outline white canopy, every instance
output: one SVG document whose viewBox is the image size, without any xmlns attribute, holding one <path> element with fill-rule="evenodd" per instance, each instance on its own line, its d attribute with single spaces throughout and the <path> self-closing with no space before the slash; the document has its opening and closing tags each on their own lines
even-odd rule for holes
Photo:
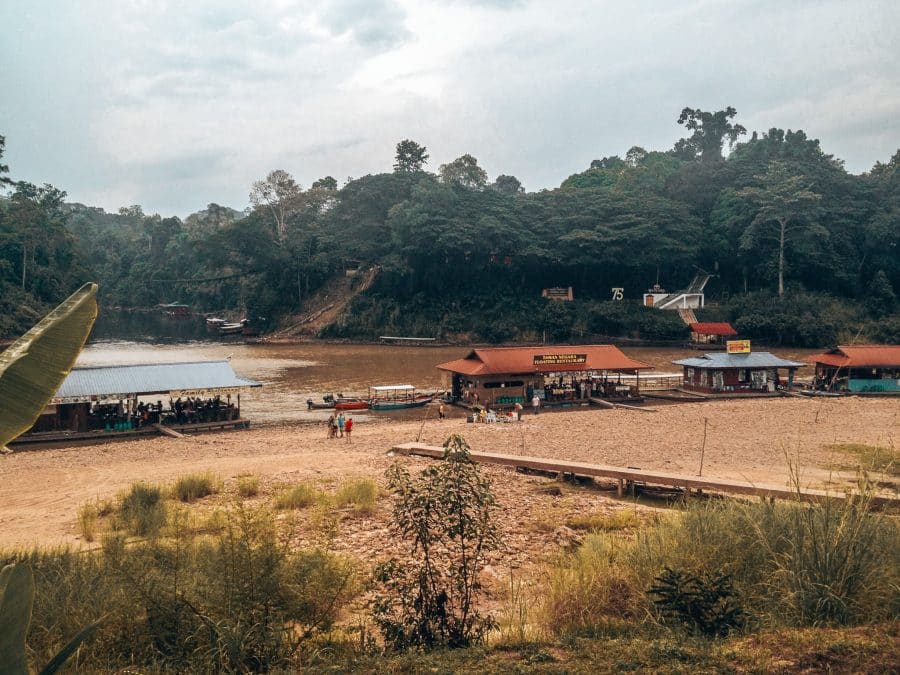
<svg viewBox="0 0 900 675">
<path fill-rule="evenodd" d="M 415 390 L 415 386 L 407 384 L 403 384 L 399 385 L 393 385 L 373 386 L 369 388 L 376 392 L 403 391 L 408 391 Z"/>
</svg>

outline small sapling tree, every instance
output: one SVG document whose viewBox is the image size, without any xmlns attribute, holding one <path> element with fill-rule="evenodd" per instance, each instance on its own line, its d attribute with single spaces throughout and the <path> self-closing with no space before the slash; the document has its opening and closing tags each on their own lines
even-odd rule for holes
<svg viewBox="0 0 900 675">
<path fill-rule="evenodd" d="M 492 516 L 496 505 L 489 481 L 479 471 L 471 459 L 468 445 L 460 435 L 453 435 L 445 443 L 445 461 L 428 468 L 415 479 L 398 463 L 387 471 L 389 487 L 395 495 L 392 528 L 408 545 L 408 556 L 405 560 L 393 559 L 378 566 L 375 576 L 380 588 L 374 604 L 374 619 L 388 646 L 395 649 L 447 647 L 454 648 L 465 647 L 482 640 L 495 623 L 491 617 L 481 615 L 474 606 L 481 586 L 477 577 L 484 565 L 486 553 L 498 545 L 498 532 Z"/>
</svg>

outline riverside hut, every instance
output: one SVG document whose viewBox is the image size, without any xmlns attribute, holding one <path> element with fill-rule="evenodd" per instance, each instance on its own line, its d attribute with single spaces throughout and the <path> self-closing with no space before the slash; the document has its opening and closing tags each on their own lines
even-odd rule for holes
<svg viewBox="0 0 900 675">
<path fill-rule="evenodd" d="M 815 365 L 815 388 L 822 390 L 861 393 L 900 393 L 900 345 L 841 345 L 824 353 L 808 357 Z"/>
<path fill-rule="evenodd" d="M 76 367 L 67 376 L 32 429 L 18 440 L 24 441 L 66 439 L 76 436 L 102 435 L 110 431 L 154 431 L 151 425 L 163 423 L 173 428 L 207 426 L 245 426 L 247 421 L 240 419 L 240 392 L 245 388 L 260 387 L 261 383 L 237 375 L 228 361 L 195 362 L 88 367 Z M 151 399 L 145 403 L 140 401 L 141 397 Z"/>
<path fill-rule="evenodd" d="M 444 373 L 444 387 L 449 390 L 452 400 L 471 405 L 482 404 L 493 407 L 513 406 L 517 403 L 527 405 L 536 394 L 546 405 L 585 402 L 592 397 L 615 399 L 633 398 L 640 395 L 639 372 L 653 366 L 630 358 L 613 345 L 577 345 L 526 347 L 485 348 L 474 349 L 465 357 L 436 366 Z M 623 375 L 632 376 L 623 380 Z"/>
<path fill-rule="evenodd" d="M 674 361 L 672 363 L 683 366 L 683 388 L 709 394 L 734 395 L 773 393 L 782 384 L 792 388 L 795 370 L 807 364 L 783 359 L 769 352 L 750 352 L 749 341 L 738 341 L 747 351 L 711 352 L 695 357 Z M 782 380 L 779 374 L 780 369 L 786 369 L 788 374 L 786 381 Z"/>
<path fill-rule="evenodd" d="M 732 337 L 737 335 L 737 331 L 727 322 L 695 322 L 689 324 L 691 336 L 689 347 L 704 349 L 721 348 L 727 338 Z"/>
</svg>

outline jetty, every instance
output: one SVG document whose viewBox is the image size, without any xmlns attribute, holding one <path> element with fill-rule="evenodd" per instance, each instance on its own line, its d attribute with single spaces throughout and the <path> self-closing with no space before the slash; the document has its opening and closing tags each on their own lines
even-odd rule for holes
<svg viewBox="0 0 900 675">
<path fill-rule="evenodd" d="M 623 497 L 631 485 L 653 485 L 685 489 L 689 494 L 691 490 L 760 497 L 766 499 L 781 499 L 806 502 L 818 502 L 829 499 L 842 499 L 860 495 L 853 493 L 841 493 L 802 487 L 787 487 L 720 478 L 707 478 L 699 476 L 636 468 L 586 463 L 536 457 L 471 451 L 469 456 L 475 462 L 520 468 L 566 475 L 614 479 L 617 483 L 617 495 Z M 416 443 L 406 443 L 394 446 L 392 450 L 398 454 L 441 459 L 445 456 L 445 448 Z M 900 506 L 900 498 L 881 495 L 874 495 L 866 498 L 872 507 Z"/>
</svg>

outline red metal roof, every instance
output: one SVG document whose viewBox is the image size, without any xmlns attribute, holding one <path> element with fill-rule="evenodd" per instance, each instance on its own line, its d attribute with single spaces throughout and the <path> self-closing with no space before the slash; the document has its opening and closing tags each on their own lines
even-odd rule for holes
<svg viewBox="0 0 900 675">
<path fill-rule="evenodd" d="M 709 335 L 717 335 L 726 336 L 737 335 L 737 331 L 727 322 L 697 322 L 689 324 L 690 330 L 695 333 Z"/>
<path fill-rule="evenodd" d="M 808 357 L 810 361 L 836 367 L 878 367 L 883 366 L 900 367 L 900 345 L 858 345 L 854 346 L 839 346 L 825 353 Z"/>
<path fill-rule="evenodd" d="M 630 370 L 650 369 L 654 366 L 627 357 L 618 347 L 611 345 L 577 345 L 575 346 L 555 346 L 488 348 L 475 349 L 466 357 L 438 365 L 437 368 L 466 375 L 479 375 L 556 372 L 571 371 Z M 568 363 L 560 362 L 535 365 L 535 357 L 548 356 L 567 356 L 579 357 L 584 356 L 584 360 L 576 363 Z"/>
</svg>

